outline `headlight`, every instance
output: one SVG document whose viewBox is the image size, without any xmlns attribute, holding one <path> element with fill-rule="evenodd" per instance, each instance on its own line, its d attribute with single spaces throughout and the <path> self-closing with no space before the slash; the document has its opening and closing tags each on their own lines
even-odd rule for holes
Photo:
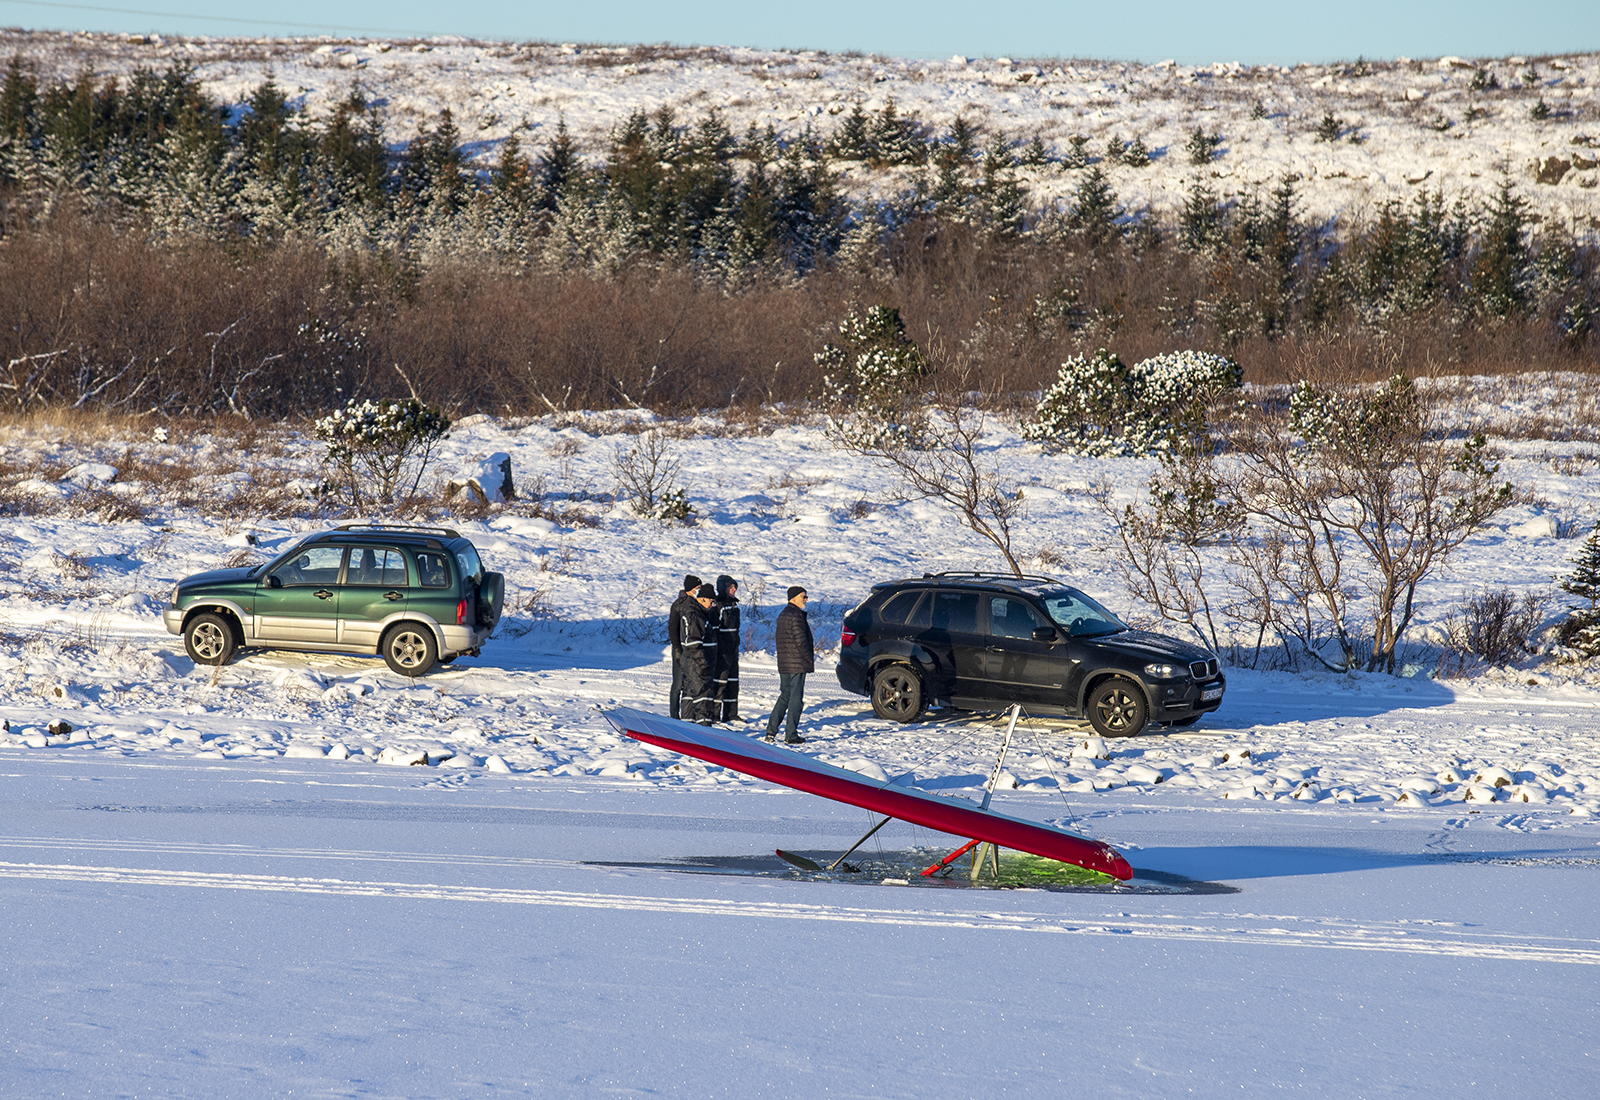
<svg viewBox="0 0 1600 1100">
<path fill-rule="evenodd" d="M 169 603 L 173 605 L 177 604 L 179 596 L 179 591 L 180 587 L 179 582 L 175 582 L 171 590 L 169 597 Z"/>
<path fill-rule="evenodd" d="M 1171 664 L 1157 663 L 1146 664 L 1143 670 L 1146 676 L 1156 679 L 1173 679 L 1179 675 L 1179 667 Z"/>
</svg>

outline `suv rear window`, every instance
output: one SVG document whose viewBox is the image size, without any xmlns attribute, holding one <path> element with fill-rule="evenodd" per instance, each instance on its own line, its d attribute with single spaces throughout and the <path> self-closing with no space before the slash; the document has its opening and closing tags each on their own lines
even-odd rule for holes
<svg viewBox="0 0 1600 1100">
<path fill-rule="evenodd" d="M 416 554 L 416 560 L 420 586 L 426 588 L 449 588 L 449 571 L 446 555 L 442 553 L 420 552 Z"/>
<path fill-rule="evenodd" d="M 910 591 L 897 594 L 885 603 L 878 613 L 879 622 L 892 625 L 903 625 L 909 622 L 914 608 L 922 593 L 918 591 Z"/>
<path fill-rule="evenodd" d="M 468 545 L 458 549 L 455 553 L 464 579 L 477 583 L 482 580 L 483 568 L 474 547 Z"/>
</svg>

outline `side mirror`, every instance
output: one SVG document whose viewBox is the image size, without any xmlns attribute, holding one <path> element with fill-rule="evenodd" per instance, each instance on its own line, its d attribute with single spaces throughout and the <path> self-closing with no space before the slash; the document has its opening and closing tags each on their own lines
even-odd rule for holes
<svg viewBox="0 0 1600 1100">
<path fill-rule="evenodd" d="M 283 583 L 281 578 L 275 574 L 271 574 L 266 579 L 266 583 L 268 588 L 278 589 L 283 587 Z"/>
<path fill-rule="evenodd" d="M 1057 633 L 1054 628 L 1048 627 L 1038 627 L 1034 629 L 1032 634 L 1033 640 L 1040 642 L 1053 642 L 1057 640 Z"/>
</svg>

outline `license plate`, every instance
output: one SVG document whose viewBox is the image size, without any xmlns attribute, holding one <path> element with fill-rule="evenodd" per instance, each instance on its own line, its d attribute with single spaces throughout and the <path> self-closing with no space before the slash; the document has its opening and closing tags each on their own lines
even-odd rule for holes
<svg viewBox="0 0 1600 1100">
<path fill-rule="evenodd" d="M 1202 701 L 1209 701 L 1216 700 L 1221 698 L 1224 690 L 1222 686 L 1216 686 L 1203 689 L 1200 696 Z"/>
</svg>

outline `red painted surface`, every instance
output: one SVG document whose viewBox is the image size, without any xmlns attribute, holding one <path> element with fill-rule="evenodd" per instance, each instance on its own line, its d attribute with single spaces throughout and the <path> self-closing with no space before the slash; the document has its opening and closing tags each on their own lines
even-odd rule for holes
<svg viewBox="0 0 1600 1100">
<path fill-rule="evenodd" d="M 1121 854 L 1106 844 L 1047 826 L 970 806 L 912 789 L 883 785 L 803 755 L 676 720 L 625 708 L 605 712 L 607 719 L 626 736 L 801 791 L 853 805 L 950 834 L 967 837 L 1098 871 L 1125 882 L 1133 871 Z"/>
</svg>

